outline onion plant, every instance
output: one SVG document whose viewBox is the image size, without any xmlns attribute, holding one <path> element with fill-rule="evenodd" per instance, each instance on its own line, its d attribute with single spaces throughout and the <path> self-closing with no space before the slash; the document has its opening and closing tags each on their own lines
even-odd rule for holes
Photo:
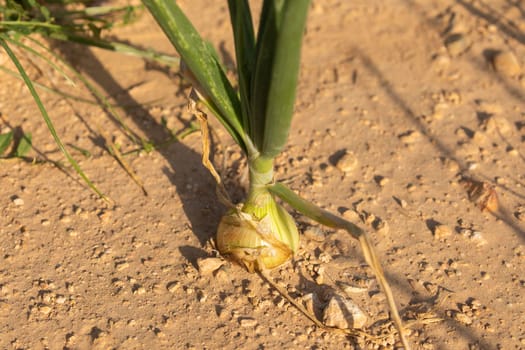
<svg viewBox="0 0 525 350">
<path fill-rule="evenodd" d="M 216 238 L 217 250 L 243 265 L 251 272 L 274 268 L 289 260 L 299 247 L 299 235 L 295 222 L 288 212 L 277 202 L 278 197 L 298 211 L 322 224 L 347 230 L 352 236 L 360 241 L 366 259 L 373 269 L 386 294 L 394 319 L 406 348 L 408 347 L 390 289 L 365 231 L 353 224 L 314 205 L 296 194 L 274 178 L 274 167 L 275 159 L 285 146 L 291 123 L 300 63 L 301 41 L 305 26 L 310 0 L 263 0 L 258 29 L 255 31 L 248 0 L 228 0 L 229 10 L 233 32 L 237 65 L 238 89 L 230 82 L 212 46 L 201 37 L 174 0 L 142 0 L 180 55 L 182 72 L 192 84 L 201 103 L 219 120 L 246 155 L 249 171 L 249 185 L 246 201 L 232 208 L 221 218 Z"/>
</svg>

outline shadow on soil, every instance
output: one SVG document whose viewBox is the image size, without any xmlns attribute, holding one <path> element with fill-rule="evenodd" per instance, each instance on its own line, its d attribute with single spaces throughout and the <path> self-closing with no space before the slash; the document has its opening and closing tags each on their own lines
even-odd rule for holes
<svg viewBox="0 0 525 350">
<path fill-rule="evenodd" d="M 435 147 L 440 155 L 455 160 L 460 167 L 460 172 L 464 174 L 468 173 L 465 161 L 455 157 L 451 149 L 433 135 L 421 121 L 416 116 L 416 115 L 409 105 L 395 89 L 393 85 L 385 76 L 372 59 L 355 46 L 352 51 L 352 54 L 357 56 L 363 62 L 363 66 L 378 80 L 379 84 L 393 103 L 403 111 L 406 118 L 410 119 L 411 123 L 416 126 L 421 134 L 425 136 Z M 441 308 L 434 310 L 438 316 L 443 319 L 451 329 L 457 329 L 467 339 L 484 349 L 495 348 L 495 346 L 479 338 L 474 331 L 458 322 L 446 315 L 446 310 Z M 494 215 L 501 220 L 513 230 L 520 239 L 525 240 L 525 232 L 519 225 L 508 210 L 500 207 L 500 212 Z M 385 274 L 388 280 L 393 286 L 397 286 L 397 290 L 404 291 L 406 295 L 410 289 L 405 287 L 405 283 L 401 282 L 400 278 L 389 273 L 386 268 Z M 427 227 L 433 227 L 438 223 L 434 222 L 427 222 Z M 438 349 L 446 349 L 439 345 Z"/>
<path fill-rule="evenodd" d="M 192 150 L 180 142 L 176 142 L 157 151 L 167 160 L 170 166 L 162 170 L 175 187 L 181 200 L 184 212 L 190 222 L 192 231 L 203 246 L 213 236 L 224 209 L 218 201 L 215 194 L 215 181 L 201 163 L 201 155 Z M 141 130 L 147 138 L 157 144 L 169 139 L 171 136 L 164 126 L 157 122 L 147 109 L 134 99 L 127 89 L 119 84 L 119 83 L 92 52 L 89 48 L 61 43 L 54 47 L 80 72 L 102 88 L 106 96 L 112 96 L 115 103 L 123 109 L 136 128 Z M 202 250 L 197 248 L 191 249 L 181 248 L 181 252 L 191 263 L 202 255 Z M 100 140 L 100 135 L 83 120 L 94 140 Z M 106 113 L 108 118 L 120 128 L 119 122 L 110 114 Z"/>
<path fill-rule="evenodd" d="M 389 97 L 393 104 L 402 110 L 404 114 L 418 130 L 421 134 L 425 136 L 437 150 L 442 157 L 456 161 L 460 168 L 460 173 L 464 176 L 469 176 L 469 172 L 465 161 L 455 156 L 453 150 L 446 145 L 433 135 L 431 131 L 418 119 L 415 113 L 409 106 L 409 105 L 395 89 L 392 84 L 385 76 L 372 59 L 358 48 L 354 47 L 352 50 L 352 54 L 357 56 L 362 62 L 364 67 L 378 80 L 379 84 Z M 495 216 L 500 219 L 507 225 L 512 228 L 518 237 L 525 241 L 525 231 L 517 222 L 513 217 L 508 209 L 500 206 L 500 212 Z M 487 176 L 482 176 L 485 181 L 492 182 L 492 178 Z"/>
<path fill-rule="evenodd" d="M 456 0 L 456 3 L 462 6 L 472 14 L 472 15 L 482 19 L 494 25 L 502 32 L 508 36 L 525 45 L 525 35 L 513 21 L 506 19 L 504 14 L 499 13 L 496 9 L 490 6 L 488 2 L 478 1 L 480 2 L 472 3 L 462 0 Z M 511 1 L 507 1 L 508 4 L 517 8 L 521 13 L 523 18 L 525 16 L 525 9 L 518 2 L 512 3 Z"/>
</svg>

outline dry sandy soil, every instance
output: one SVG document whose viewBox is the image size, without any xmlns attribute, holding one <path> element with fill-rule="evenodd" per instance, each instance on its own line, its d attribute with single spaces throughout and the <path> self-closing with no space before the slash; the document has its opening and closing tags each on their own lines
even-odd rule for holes
<svg viewBox="0 0 525 350">
<path fill-rule="evenodd" d="M 305 39 L 296 113 L 286 151 L 279 158 L 278 177 L 309 199 L 358 223 L 361 215 L 381 258 L 409 332 L 409 339 L 415 349 L 525 349 L 525 148 L 525 76 L 519 71 L 525 62 L 525 2 L 507 0 L 397 0 L 383 1 L 313 0 Z M 65 143 L 87 149 L 91 158 L 70 148 L 91 180 L 116 203 L 109 205 L 92 193 L 68 166 L 63 172 L 50 161 L 65 162 L 22 82 L 2 72 L 0 107 L 2 132 L 14 127 L 33 134 L 34 149 L 30 155 L 41 162 L 2 159 L 0 171 L 0 349 L 398 349 L 383 295 L 356 242 L 345 233 L 322 228 L 297 215 L 302 230 L 301 247 L 293 262 L 270 273 L 295 299 L 314 292 L 320 309 L 334 293 L 353 299 L 368 315 L 366 333 L 383 337 L 352 336 L 316 327 L 261 278 L 227 262 L 216 274 L 198 271 L 198 259 L 217 256 L 209 242 L 225 209 L 216 199 L 214 181 L 200 161 L 200 137 L 198 132 L 151 153 L 132 154 L 125 157 L 145 186 L 147 197 L 108 152 L 103 138 L 109 138 L 126 152 L 136 148 L 117 125 L 100 107 L 40 91 Z M 138 59 L 71 45 L 60 45 L 53 48 L 98 85 L 121 109 L 125 123 L 140 136 L 160 143 L 184 128 L 192 118 L 186 107 L 187 88 L 174 73 Z M 226 1 L 179 1 L 204 36 L 213 42 L 231 69 L 233 52 Z M 246 164 L 224 131 L 214 123 L 217 165 L 233 198 L 242 200 Z M 173 54 L 173 50 L 151 18 L 145 13 L 135 24 L 111 32 L 118 39 Z M 72 86 L 44 62 L 26 57 L 24 61 L 36 82 L 91 99 L 88 91 Z M 345 151 L 352 153 L 358 163 L 342 172 L 339 160 Z M 338 287 L 359 284 L 348 296 Z"/>
</svg>

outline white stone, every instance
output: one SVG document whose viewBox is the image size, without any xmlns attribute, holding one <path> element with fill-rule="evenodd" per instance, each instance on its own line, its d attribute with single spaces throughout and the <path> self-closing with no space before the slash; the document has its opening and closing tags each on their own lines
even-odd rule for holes
<svg viewBox="0 0 525 350">
<path fill-rule="evenodd" d="M 364 327 L 367 322 L 367 316 L 352 300 L 343 298 L 343 297 L 336 295 L 330 300 L 323 313 L 323 323 L 327 326 L 342 329 L 359 329 Z"/>
</svg>

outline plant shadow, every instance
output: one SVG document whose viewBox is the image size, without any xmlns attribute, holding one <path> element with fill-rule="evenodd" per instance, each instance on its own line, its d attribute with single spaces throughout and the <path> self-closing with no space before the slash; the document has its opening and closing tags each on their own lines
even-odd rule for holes
<svg viewBox="0 0 525 350">
<path fill-rule="evenodd" d="M 175 187 L 182 203 L 182 208 L 190 223 L 192 231 L 202 246 L 213 237 L 220 218 L 225 210 L 218 200 L 215 194 L 215 183 L 212 177 L 202 164 L 201 155 L 189 148 L 181 142 L 175 142 L 167 147 L 159 148 L 158 151 L 170 165 L 161 170 Z M 117 106 L 121 107 L 135 126 L 143 132 L 148 140 L 159 143 L 171 137 L 168 130 L 150 114 L 149 110 L 139 103 L 113 76 L 90 48 L 67 43 L 54 43 L 54 48 L 72 65 L 82 74 L 102 88 L 105 94 L 113 98 Z M 186 250 L 182 253 L 191 261 L 195 261 L 201 254 L 195 251 Z M 106 111 L 106 115 L 119 128 L 119 123 L 111 114 Z M 153 64 L 152 70 L 164 70 Z M 182 93 L 180 86 L 176 94 Z M 102 105 L 102 101 L 98 101 Z"/>
<path fill-rule="evenodd" d="M 353 47 L 351 51 L 353 55 L 359 57 L 364 67 L 370 74 L 376 78 L 380 86 L 385 92 L 392 103 L 402 110 L 406 118 L 417 128 L 419 132 L 431 142 L 441 157 L 454 160 L 459 166 L 459 174 L 469 175 L 468 165 L 466 161 L 456 156 L 451 148 L 434 135 L 431 129 L 424 125 L 422 121 L 418 119 L 415 113 L 411 108 L 409 104 L 395 88 L 393 83 L 389 81 L 370 56 L 357 47 Z M 500 205 L 500 214 L 494 214 L 496 218 L 501 219 L 508 227 L 512 229 L 521 240 L 525 241 L 525 230 L 513 218 L 508 209 Z M 492 178 L 484 175 L 480 175 L 485 181 L 492 182 Z"/>
</svg>

